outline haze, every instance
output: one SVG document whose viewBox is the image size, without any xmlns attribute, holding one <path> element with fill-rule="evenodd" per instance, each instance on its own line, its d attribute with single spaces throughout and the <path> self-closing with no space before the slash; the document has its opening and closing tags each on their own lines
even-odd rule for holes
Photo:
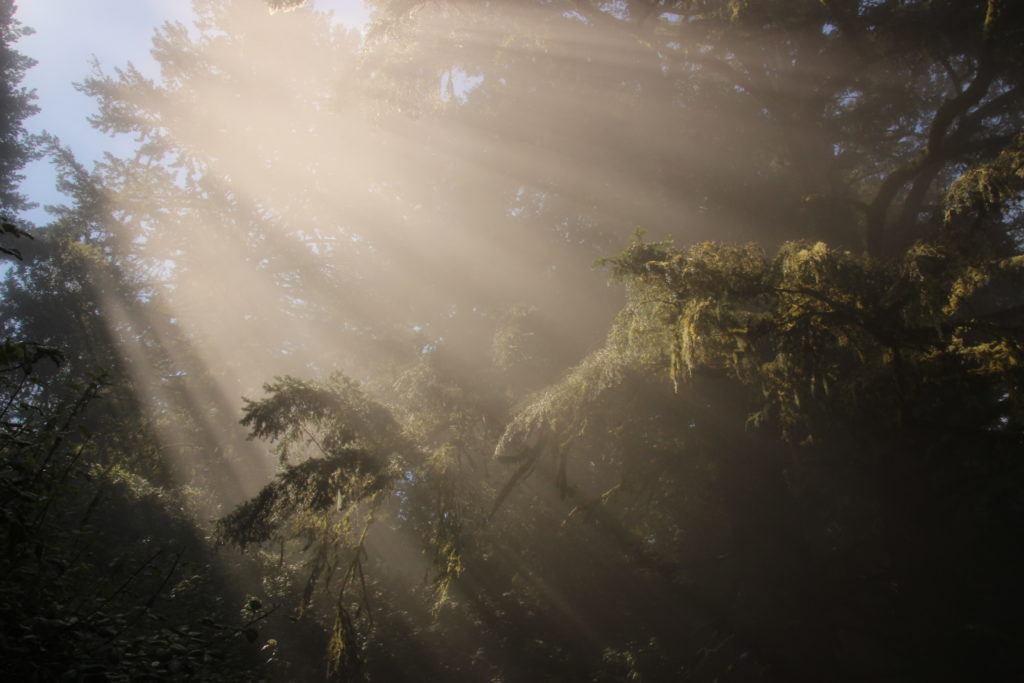
<svg viewBox="0 0 1024 683">
<path fill-rule="evenodd" d="M 1012 680 L 1020 678 L 1024 409 L 1024 60 L 1024 6 L 992 0 L 802 0 L 784 3 L 650 0 L 368 0 L 364 3 L 257 0 L 79 4 L 40 0 L 11 18 L 12 0 L 0 0 L 4 117 L 0 117 L 1 292 L 0 399 L 0 658 L 15 680 L 726 682 Z M 97 51 L 71 78 L 51 65 L 84 49 Z M 19 49 L 40 59 L 35 82 Z M 40 32 L 19 39 L 18 19 Z M 55 206 L 29 213 L 31 197 Z"/>
</svg>

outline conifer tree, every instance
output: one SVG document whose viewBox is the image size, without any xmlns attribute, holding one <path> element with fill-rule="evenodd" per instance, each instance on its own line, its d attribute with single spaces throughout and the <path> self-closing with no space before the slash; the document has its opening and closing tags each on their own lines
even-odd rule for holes
<svg viewBox="0 0 1024 683">
<path fill-rule="evenodd" d="M 31 29 L 20 24 L 15 16 L 17 7 L 14 0 L 4 0 L 0 5 L 0 87 L 0 208 L 7 222 L 19 211 L 28 208 L 28 201 L 17 189 L 23 177 L 19 171 L 30 161 L 38 157 L 40 140 L 27 132 L 24 126 L 25 119 L 37 113 L 38 107 L 34 104 L 35 94 L 20 84 L 26 72 L 36 61 L 16 51 L 15 43 L 21 38 L 32 33 Z"/>
</svg>

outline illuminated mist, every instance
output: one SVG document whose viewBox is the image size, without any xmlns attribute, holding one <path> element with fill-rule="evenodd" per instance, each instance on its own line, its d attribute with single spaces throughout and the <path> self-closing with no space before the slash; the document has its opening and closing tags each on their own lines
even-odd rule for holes
<svg viewBox="0 0 1024 683">
<path fill-rule="evenodd" d="M 989 592 L 942 615 L 933 598 L 961 586 L 1016 585 L 1013 543 L 987 556 L 984 578 L 965 558 L 981 552 L 976 527 L 1019 520 L 1020 499 L 987 483 L 946 504 L 960 481 L 993 482 L 1018 470 L 1023 379 L 1020 374 L 1021 112 L 1019 17 L 1001 3 L 829 2 L 723 2 L 366 2 L 375 20 L 362 32 L 347 30 L 311 5 L 285 0 L 194 0 L 193 24 L 166 23 L 154 32 L 155 80 L 129 67 L 98 70 L 80 86 L 98 102 L 97 128 L 136 140 L 135 154 L 64 172 L 84 219 L 79 241 L 98 243 L 92 276 L 107 333 L 159 439 L 166 466 L 204 543 L 233 546 L 211 561 L 237 592 L 285 606 L 256 631 L 237 628 L 232 637 L 281 656 L 281 681 L 328 673 L 335 680 L 415 680 L 474 681 L 702 681 L 945 680 L 933 653 L 972 640 L 1021 642 Z M 934 10 L 949 39 L 940 45 L 914 27 Z M 985 448 L 1000 454 L 999 467 L 976 462 Z"/>
<path fill-rule="evenodd" d="M 197 1 L 194 26 L 164 25 L 153 38 L 162 77 L 153 83 L 130 70 L 95 75 L 84 88 L 98 99 L 105 131 L 138 135 L 138 155 L 127 163 L 112 159 L 98 166 L 125 257 L 144 276 L 153 295 L 144 320 L 131 320 L 118 300 L 105 301 L 107 320 L 122 338 L 140 396 L 157 408 L 175 400 L 208 440 L 182 449 L 174 422 L 166 422 L 162 435 L 181 484 L 199 478 L 220 497 L 196 515 L 222 514 L 266 484 L 276 468 L 272 458 L 237 425 L 244 397 L 259 398 L 262 384 L 282 375 L 316 378 L 337 370 L 371 383 L 438 349 L 471 384 L 488 381 L 476 358 L 497 326 L 528 314 L 533 348 L 545 347 L 546 363 L 517 370 L 520 392 L 539 389 L 598 346 L 621 300 L 592 262 L 621 248 L 637 228 L 687 241 L 716 234 L 741 234 L 749 217 L 736 216 L 736 228 L 700 224 L 701 188 L 681 193 L 688 164 L 721 165 L 722 176 L 737 172 L 702 122 L 680 119 L 659 53 L 612 26 L 607 32 L 569 12 L 555 22 L 535 16 L 544 10 L 508 3 L 484 12 L 423 7 L 410 22 L 395 22 L 393 35 L 363 39 L 308 8 L 272 13 L 256 1 Z M 518 551 L 497 547 L 503 576 L 514 576 L 599 654 L 608 636 L 592 626 L 600 617 L 527 565 Z M 370 536 L 367 549 L 414 593 L 433 569 L 413 528 Z M 165 377 L 131 329 L 163 329 L 168 343 L 155 342 L 182 372 Z M 470 578 L 449 588 L 443 599 L 469 605 L 493 587 Z M 505 474 L 500 468 L 483 490 L 470 476 L 461 495 L 487 509 Z M 474 437 L 484 467 L 502 424 L 484 410 L 487 427 Z M 528 482 L 522 488 L 554 510 L 561 505 L 549 485 Z M 579 588 L 598 589 L 620 569 L 607 568 Z M 642 594 L 655 604 L 660 583 L 654 581 Z M 599 495 L 609 484 L 598 480 L 587 487 Z M 451 654 L 468 645 L 455 641 L 443 646 Z M 171 398 L 168 382 L 186 387 Z M 492 67 L 485 76 L 474 69 L 480 62 Z"/>
<path fill-rule="evenodd" d="M 660 83 L 637 99 L 637 75 L 650 78 L 651 50 L 613 31 L 604 36 L 570 14 L 531 39 L 508 40 L 495 26 L 530 26 L 534 9 L 505 7 L 500 14 L 417 16 L 413 34 L 393 43 L 418 45 L 408 56 L 387 41 L 367 44 L 313 10 L 271 14 L 255 2 L 200 2 L 194 26 L 164 25 L 153 40 L 162 78 L 150 84 L 131 70 L 87 81 L 108 131 L 141 135 L 137 159 L 101 163 L 108 199 L 126 240 L 121 248 L 147 272 L 162 309 L 204 369 L 217 379 L 215 390 L 228 407 L 258 393 L 261 384 L 277 374 L 319 375 L 337 368 L 362 378 L 398 347 L 408 356 L 443 338 L 457 349 L 482 321 L 490 325 L 514 304 L 537 307 L 546 343 L 559 347 L 564 368 L 595 345 L 617 303 L 591 269 L 591 261 L 622 246 L 632 229 L 642 226 L 657 235 L 675 235 L 693 201 L 664 187 L 664 166 L 683 158 L 712 159 L 667 101 L 663 112 L 657 105 Z M 459 66 L 463 53 L 469 65 L 485 57 L 498 63 L 488 82 Z M 132 364 L 146 390 L 160 392 L 141 355 Z M 246 491 L 267 476 L 265 468 L 243 464 Z M 113 326 L 125 325 L 116 302 L 109 302 Z M 540 61 L 537 79 L 521 68 L 523 62 Z M 208 426 L 213 433 L 231 431 L 223 424 Z M 495 105 L 506 109 L 500 119 L 491 115 Z"/>
</svg>

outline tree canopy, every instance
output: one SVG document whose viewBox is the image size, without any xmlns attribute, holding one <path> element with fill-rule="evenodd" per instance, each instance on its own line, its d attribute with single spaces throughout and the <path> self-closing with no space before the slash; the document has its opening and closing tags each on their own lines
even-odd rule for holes
<svg viewBox="0 0 1024 683">
<path fill-rule="evenodd" d="M 849 0 L 750 3 L 731 0 L 576 0 L 501 2 L 372 0 L 373 24 L 361 35 L 300 1 L 194 0 L 194 25 L 166 23 L 153 34 L 158 78 L 129 66 L 96 71 L 79 86 L 98 101 L 97 128 L 136 137 L 136 152 L 85 167 L 55 142 L 50 147 L 72 201 L 29 241 L 3 283 L 4 345 L 0 368 L 0 524 L 9 552 L 0 576 L 1 650 L 22 677 L 55 681 L 61 670 L 84 680 L 693 681 L 984 681 L 1020 678 L 1024 412 L 1024 256 L 1022 252 L 1024 13 L 1012 2 Z"/>
<path fill-rule="evenodd" d="M 0 5 L 0 24 L 2 28 L 0 35 L 0 125 L 0 206 L 5 222 L 9 222 L 17 212 L 28 207 L 28 201 L 18 190 L 18 186 L 23 177 L 20 173 L 25 164 L 37 157 L 38 139 L 27 132 L 23 121 L 37 112 L 34 93 L 20 85 L 25 72 L 35 64 L 34 60 L 18 52 L 13 45 L 22 37 L 31 34 L 32 30 L 20 24 L 14 16 L 16 8 L 15 0 L 4 0 Z"/>
</svg>

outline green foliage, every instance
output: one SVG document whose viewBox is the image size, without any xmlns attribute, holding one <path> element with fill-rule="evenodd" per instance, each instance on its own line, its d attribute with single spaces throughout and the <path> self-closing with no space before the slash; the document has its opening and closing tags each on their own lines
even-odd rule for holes
<svg viewBox="0 0 1024 683">
<path fill-rule="evenodd" d="M 946 198 L 946 221 L 950 222 L 969 214 L 999 219 L 1008 212 L 1024 190 L 1024 134 L 1017 134 L 1000 151 L 997 157 L 985 163 L 974 166 L 964 173 L 951 185 Z"/>
<path fill-rule="evenodd" d="M 242 424 L 250 428 L 252 437 L 276 441 L 276 448 L 282 463 L 286 464 L 294 447 L 315 444 L 322 456 L 332 456 L 357 445 L 375 451 L 387 452 L 404 448 L 399 426 L 385 407 L 368 399 L 356 383 L 343 375 L 336 375 L 323 384 L 312 383 L 286 377 L 263 387 L 270 397 L 258 402 L 246 400 Z"/>
<path fill-rule="evenodd" d="M 392 638 L 403 638 L 404 620 L 393 621 L 396 605 L 420 615 L 420 619 L 440 625 L 450 620 L 464 628 L 459 585 L 470 557 L 478 557 L 479 543 L 489 543 L 484 524 L 494 486 L 488 481 L 485 454 L 492 449 L 500 424 L 492 412 L 505 385 L 500 381 L 488 392 L 460 373 L 461 365 L 448 365 L 440 348 L 402 372 L 381 391 L 389 397 L 388 407 L 369 398 L 355 382 L 340 375 L 322 383 L 284 378 L 266 386 L 267 397 L 247 404 L 244 421 L 256 438 L 277 439 L 275 450 L 286 457 L 275 480 L 217 524 L 221 539 L 252 550 L 262 547 L 266 571 L 294 585 L 294 593 L 282 592 L 276 600 L 297 600 L 298 615 L 321 623 L 326 635 L 327 672 L 341 680 L 357 680 L 384 659 L 416 667 L 418 660 L 394 655 Z M 392 564 L 395 547 L 422 557 L 422 574 L 395 581 L 410 569 Z"/>
<path fill-rule="evenodd" d="M 754 666 L 745 674 L 758 681 L 763 666 L 789 681 L 828 669 L 860 670 L 854 660 L 867 648 L 897 670 L 936 670 L 955 665 L 905 636 L 921 629 L 946 643 L 958 640 L 959 619 L 974 619 L 992 634 L 956 646 L 956 652 L 996 652 L 986 671 L 1006 671 L 1007 650 L 996 642 L 1019 642 L 1021 632 L 1008 624 L 997 597 L 1014 581 L 1003 569 L 1021 562 L 1011 540 L 1019 519 L 1005 482 L 1020 481 L 1019 449 L 1024 437 L 1021 361 L 1024 339 L 1019 256 L 983 231 L 966 232 L 951 220 L 940 240 L 919 243 L 895 261 L 883 261 L 810 242 L 786 243 L 771 257 L 758 247 L 705 243 L 682 249 L 637 238 L 623 254 L 603 262 L 627 287 L 629 301 L 610 332 L 606 345 L 520 411 L 497 444 L 496 457 L 518 465 L 497 501 L 503 504 L 547 455 L 556 463 L 552 478 L 561 495 L 575 502 L 568 519 L 606 531 L 639 565 L 697 588 L 679 599 L 694 613 L 705 613 L 717 629 L 709 640 L 730 643 L 707 672 Z M 858 645 L 844 645 L 818 661 L 798 662 L 822 633 L 845 639 L 849 621 L 861 624 Z M 954 584 L 961 593 L 944 617 L 926 605 L 928 590 Z M 774 641 L 763 625 L 784 617 L 794 618 L 786 646 Z M 627 648 L 610 659 L 634 673 L 635 657 Z M 886 576 L 908 588 L 894 593 L 873 582 Z M 995 590 L 973 582 L 979 571 L 1003 587 Z M 876 651 L 882 641 L 899 642 L 892 654 Z M 907 538 L 916 538 L 912 554 L 898 547 Z M 812 578 L 818 566 L 830 566 L 829 575 Z M 848 590 L 861 597 L 862 604 L 845 602 Z M 656 647 L 649 655 L 656 663 L 664 652 Z M 822 601 L 829 613 L 816 612 L 814 602 Z M 744 601 L 736 590 L 760 597 Z M 814 597 L 802 593 L 809 580 Z"/>
<path fill-rule="evenodd" d="M 38 112 L 38 107 L 34 104 L 35 93 L 20 85 L 26 71 L 35 64 L 34 60 L 16 51 L 13 46 L 21 37 L 32 34 L 33 30 L 20 24 L 14 17 L 16 10 L 15 0 L 3 0 L 0 4 L 0 110 L 3 114 L 0 118 L 0 214 L 3 218 L 3 234 L 18 234 L 17 228 L 8 223 L 17 212 L 30 207 L 26 197 L 18 192 L 18 186 L 24 177 L 20 172 L 27 163 L 39 157 L 40 139 L 28 133 L 24 127 L 24 120 Z M 0 252 L 19 257 L 6 248 L 0 248 Z"/>
<path fill-rule="evenodd" d="M 173 511 L 181 503 L 123 469 L 107 435 L 88 428 L 88 414 L 104 401 L 100 381 L 77 389 L 40 382 L 34 375 L 34 365 L 57 354 L 33 345 L 6 343 L 4 349 L 9 361 L 0 372 L 3 406 L 0 427 L 0 537 L 5 548 L 0 566 L 0 647 L 6 674 L 21 680 L 187 680 L 238 681 L 255 679 L 236 643 L 246 626 L 235 626 L 225 614 L 210 567 L 195 562 L 202 557 L 187 522 Z"/>
<path fill-rule="evenodd" d="M 1001 394 L 1017 395 L 1021 338 L 1017 313 L 1002 307 L 980 314 L 970 310 L 994 294 L 993 277 L 1003 289 L 1021 286 L 1015 258 L 979 260 L 978 253 L 949 242 L 917 245 L 898 263 L 886 263 L 828 248 L 825 244 L 789 243 L 771 260 L 759 248 L 704 244 L 682 250 L 639 242 L 609 262 L 615 276 L 631 280 L 632 300 L 611 341 L 624 353 L 633 338 L 652 337 L 649 327 L 664 328 L 671 376 L 677 387 L 698 372 L 720 372 L 752 388 L 763 403 L 751 417 L 755 424 L 774 419 L 792 439 L 812 438 L 830 419 L 864 421 L 878 428 L 897 427 L 908 421 L 942 422 L 928 411 L 939 408 L 928 398 L 941 384 L 975 385 L 974 391 L 988 394 L 991 414 L 970 415 L 980 428 L 1020 416 L 1003 414 Z M 990 388 L 985 393 L 975 380 L 983 377 Z"/>
<path fill-rule="evenodd" d="M 323 513 L 332 507 L 340 510 L 382 491 L 389 482 L 389 474 L 382 471 L 381 463 L 366 452 L 348 449 L 341 452 L 311 459 L 288 468 L 277 477 L 276 481 L 264 487 L 259 494 L 220 522 L 220 530 L 224 537 L 243 548 L 249 544 L 266 542 L 274 538 L 283 523 L 298 513 L 316 514 Z"/>
<path fill-rule="evenodd" d="M 304 382 L 287 376 L 263 387 L 269 396 L 260 401 L 247 401 L 243 423 L 250 427 L 253 437 L 275 440 L 284 470 L 255 497 L 218 522 L 218 536 L 242 548 L 278 539 L 283 543 L 291 539 L 301 539 L 308 554 L 305 583 L 298 609 L 300 615 L 312 606 L 316 589 L 328 590 L 336 573 L 340 574 L 327 654 L 328 673 L 350 681 L 362 669 L 364 656 L 358 624 L 372 624 L 367 585 L 364 574 L 365 542 L 376 512 L 385 495 L 393 489 L 411 453 L 388 409 L 368 399 L 355 382 L 338 374 L 325 383 Z"/>
</svg>

